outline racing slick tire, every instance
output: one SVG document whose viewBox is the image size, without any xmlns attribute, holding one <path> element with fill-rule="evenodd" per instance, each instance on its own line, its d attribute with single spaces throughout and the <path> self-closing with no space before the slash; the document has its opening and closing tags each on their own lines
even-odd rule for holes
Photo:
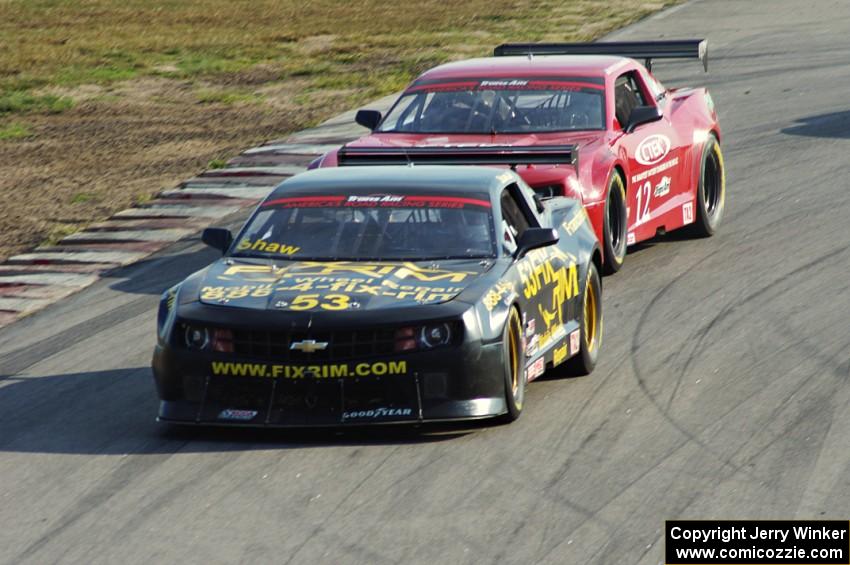
<svg viewBox="0 0 850 565">
<path fill-rule="evenodd" d="M 499 418 L 504 422 L 513 422 L 520 416 L 523 405 L 526 381 L 525 368 L 525 352 L 523 344 L 523 329 L 520 315 L 517 307 L 511 307 L 503 331 L 504 363 L 505 385 L 505 392 L 507 412 Z"/>
<path fill-rule="evenodd" d="M 603 320 L 601 293 L 601 278 L 595 265 L 592 261 L 589 265 L 585 283 L 580 314 L 580 352 L 553 369 L 554 376 L 582 376 L 590 374 L 593 370 L 597 362 L 602 342 Z"/>
<path fill-rule="evenodd" d="M 695 221 L 691 228 L 693 235 L 700 237 L 708 237 L 714 234 L 723 215 L 725 203 L 725 170 L 723 158 L 719 143 L 713 135 L 709 135 L 702 152 L 700 170 L 700 175 L 697 189 L 696 216 Z"/>
<path fill-rule="evenodd" d="M 603 229 L 604 263 L 603 269 L 605 274 L 613 274 L 621 269 L 627 252 L 627 219 L 626 192 L 623 180 L 619 173 L 614 172 L 609 182 L 604 210 Z"/>
</svg>

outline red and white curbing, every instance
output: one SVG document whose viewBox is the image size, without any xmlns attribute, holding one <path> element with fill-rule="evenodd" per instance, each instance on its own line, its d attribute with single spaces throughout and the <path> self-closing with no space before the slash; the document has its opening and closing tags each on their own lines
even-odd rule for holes
<svg viewBox="0 0 850 565">
<path fill-rule="evenodd" d="M 106 221 L 94 224 L 83 231 L 67 236 L 55 245 L 42 247 L 11 257 L 0 265 L 0 327 L 41 309 L 95 282 L 114 269 L 132 264 L 181 239 L 196 233 L 214 220 L 223 218 L 257 203 L 286 178 L 303 171 L 312 159 L 362 135 L 365 130 L 353 122 L 354 112 L 347 112 L 311 129 L 247 150 L 230 161 L 225 168 L 209 170 L 180 184 L 177 188 L 161 192 L 156 199 L 118 213 Z M 370 107 L 386 110 L 394 99 L 395 95 L 374 102 Z"/>
</svg>

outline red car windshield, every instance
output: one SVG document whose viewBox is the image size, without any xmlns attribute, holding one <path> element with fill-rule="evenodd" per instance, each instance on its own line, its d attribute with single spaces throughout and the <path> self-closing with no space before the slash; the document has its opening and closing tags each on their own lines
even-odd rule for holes
<svg viewBox="0 0 850 565">
<path fill-rule="evenodd" d="M 300 260 L 406 260 L 457 259 L 493 257 L 496 252 L 491 206 L 487 194 L 469 193 L 447 195 L 375 194 L 365 194 L 288 196 L 263 203 L 240 234 L 231 250 L 231 256 Z"/>
<path fill-rule="evenodd" d="M 461 79 L 445 83 L 415 84 L 405 92 L 383 120 L 377 132 L 480 134 L 506 133 L 530 133 L 604 129 L 604 102 L 602 85 L 593 83 L 588 79 L 571 79 L 497 79 L 493 80 Z"/>
</svg>

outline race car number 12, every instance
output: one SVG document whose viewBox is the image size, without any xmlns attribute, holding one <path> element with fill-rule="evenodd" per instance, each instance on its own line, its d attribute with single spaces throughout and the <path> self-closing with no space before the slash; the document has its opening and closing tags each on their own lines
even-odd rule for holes
<svg viewBox="0 0 850 565">
<path fill-rule="evenodd" d="M 638 190 L 636 196 L 637 200 L 636 223 L 641 223 L 646 220 L 649 214 L 649 210 L 652 187 L 651 181 L 646 181 Z"/>
</svg>

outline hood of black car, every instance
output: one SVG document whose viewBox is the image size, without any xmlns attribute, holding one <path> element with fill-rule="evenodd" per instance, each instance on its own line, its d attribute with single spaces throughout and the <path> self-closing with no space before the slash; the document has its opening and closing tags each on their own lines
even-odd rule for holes
<svg viewBox="0 0 850 565">
<path fill-rule="evenodd" d="M 210 266 L 204 274 L 199 291 L 199 300 L 204 304 L 261 310 L 318 311 L 367 311 L 427 304 L 437 304 L 450 301 L 491 267 L 492 262 L 478 259 L 417 262 L 313 261 L 288 261 L 274 263 L 270 261 L 222 259 Z"/>
</svg>

